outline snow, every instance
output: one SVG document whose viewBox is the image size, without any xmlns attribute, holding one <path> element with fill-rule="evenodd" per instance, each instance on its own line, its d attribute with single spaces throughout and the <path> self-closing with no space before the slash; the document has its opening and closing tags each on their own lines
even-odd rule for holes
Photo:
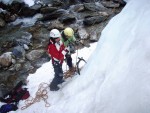
<svg viewBox="0 0 150 113">
<path fill-rule="evenodd" d="M 78 53 L 79 56 L 84 58 L 87 62 L 87 64 L 82 64 L 84 66 L 81 72 L 81 75 L 77 75 L 72 78 L 67 79 L 59 91 L 50 91 L 47 88 L 48 94 L 48 102 L 52 105 L 49 107 L 45 107 L 45 104 L 43 100 L 39 102 L 32 105 L 24 110 L 19 109 L 14 113 L 149 113 L 150 109 L 150 62 L 149 64 L 150 56 L 150 43 L 149 33 L 150 25 L 150 6 L 149 8 L 150 0 L 128 0 L 127 4 L 123 10 L 110 21 L 103 31 L 101 35 L 100 39 L 98 43 L 91 44 L 91 47 L 80 50 L 73 55 L 74 63 L 76 62 L 76 54 Z M 33 74 L 29 75 L 28 80 L 28 88 L 32 96 L 34 97 L 40 83 L 45 82 L 49 84 L 53 77 L 53 70 L 51 62 L 46 63 Z M 20 108 L 24 105 L 24 101 L 20 101 L 19 108 Z M 64 62 L 63 68 L 65 71 L 66 65 Z"/>
<path fill-rule="evenodd" d="M 34 5 L 34 0 L 24 0 L 24 2 L 30 6 Z"/>
</svg>

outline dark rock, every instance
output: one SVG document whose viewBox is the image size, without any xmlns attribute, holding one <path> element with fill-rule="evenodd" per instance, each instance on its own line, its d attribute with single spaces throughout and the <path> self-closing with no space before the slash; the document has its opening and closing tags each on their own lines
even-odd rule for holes
<svg viewBox="0 0 150 113">
<path fill-rule="evenodd" d="M 102 3 L 105 7 L 110 8 L 117 8 L 121 5 L 119 3 L 115 3 L 112 1 L 103 1 Z"/>
<path fill-rule="evenodd" d="M 41 57 L 41 58 L 36 60 L 32 62 L 32 65 L 36 68 L 38 68 L 42 66 L 42 64 L 47 62 L 50 61 L 50 58 L 48 54 L 44 53 Z"/>
<path fill-rule="evenodd" d="M 28 61 L 26 61 L 22 67 L 22 70 L 18 73 L 21 74 L 25 74 L 26 72 L 26 74 L 33 69 L 34 69 L 34 68 L 30 62 Z"/>
<path fill-rule="evenodd" d="M 84 5 L 82 4 L 78 4 L 71 6 L 70 9 L 75 12 L 80 12 L 85 10 Z"/>
<path fill-rule="evenodd" d="M 85 26 L 86 25 L 92 25 L 105 21 L 107 19 L 107 15 L 106 17 L 104 16 L 95 16 L 93 17 L 86 17 L 83 22 Z"/>
<path fill-rule="evenodd" d="M 95 2 L 99 2 L 99 0 L 80 0 L 82 2 L 89 3 L 92 2 L 90 3 Z"/>
<path fill-rule="evenodd" d="M 15 85 L 14 81 L 16 81 L 18 76 L 16 74 L 12 74 L 12 72 L 7 78 L 6 83 L 7 87 L 13 87 Z"/>
<path fill-rule="evenodd" d="M 21 58 L 25 56 L 25 51 L 23 47 L 21 46 L 17 46 L 13 48 L 15 49 L 12 50 L 12 55 L 16 57 L 14 58 Z"/>
<path fill-rule="evenodd" d="M 89 35 L 85 28 L 79 28 L 78 31 L 78 35 L 80 38 L 81 39 L 88 39 L 89 37 Z"/>
<path fill-rule="evenodd" d="M 17 19 L 18 15 L 9 13 L 6 13 L 5 16 L 5 20 L 7 23 L 15 21 Z"/>
<path fill-rule="evenodd" d="M 0 97 L 2 97 L 9 92 L 10 89 L 6 88 L 6 85 L 5 87 L 2 83 L 0 86 L 1 91 L 0 89 Z"/>
<path fill-rule="evenodd" d="M 26 53 L 26 58 L 31 61 L 33 61 L 39 58 L 43 55 L 45 51 L 43 50 L 32 50 L 32 51 L 27 54 Z"/>
<path fill-rule="evenodd" d="M 12 61 L 11 52 L 9 52 L 2 54 L 0 57 L 0 65 L 3 67 L 7 67 L 11 65 L 12 63 Z"/>
<path fill-rule="evenodd" d="M 63 4 L 64 3 L 60 0 L 53 0 L 52 4 L 54 5 L 52 6 L 62 6 Z"/>
<path fill-rule="evenodd" d="M 22 8 L 19 13 L 18 15 L 21 16 L 25 17 L 29 17 L 33 16 L 38 13 L 40 12 L 41 5 L 36 5 L 29 7 L 30 6 L 26 6 L 22 7 Z"/>
<path fill-rule="evenodd" d="M 0 82 L 0 86 L 2 86 L 3 84 L 3 86 L 7 84 L 5 83 L 8 77 L 11 73 L 10 71 L 6 71 L 1 69 L 0 72 L 0 79 L 1 77 Z"/>
<path fill-rule="evenodd" d="M 90 42 L 97 42 L 99 38 L 96 31 L 94 31 L 90 33 Z"/>
<path fill-rule="evenodd" d="M 69 15 L 65 15 L 61 17 L 58 19 L 61 23 L 68 24 L 74 23 L 76 20 L 74 15 L 70 14 Z"/>
<path fill-rule="evenodd" d="M 33 37 L 32 40 L 33 40 L 32 43 L 32 48 L 37 48 L 35 49 L 42 48 L 46 48 L 46 47 L 48 43 L 47 42 L 49 38 L 49 30 L 47 28 L 43 27 L 42 28 L 38 26 L 33 26 L 35 27 L 31 27 L 33 28 L 29 31 L 32 32 Z M 48 24 L 47 24 L 48 26 L 50 25 Z"/>
<path fill-rule="evenodd" d="M 21 63 L 16 63 L 16 65 L 15 63 L 13 67 L 8 70 L 12 71 L 19 71 L 23 68 L 22 67 Z"/>
<path fill-rule="evenodd" d="M 55 28 L 56 29 L 63 30 L 65 28 L 63 24 L 59 21 L 57 20 L 53 20 L 55 21 L 51 21 L 48 25 L 47 23 L 47 28 L 50 32 L 50 30 Z M 49 33 L 49 32 L 48 31 L 48 33 Z"/>
<path fill-rule="evenodd" d="M 0 18 L 4 19 L 4 15 L 3 11 L 1 12 L 0 10 Z"/>
<path fill-rule="evenodd" d="M 121 7 L 124 7 L 126 4 L 127 3 L 123 0 L 113 0 L 113 2 L 119 3 Z"/>
<path fill-rule="evenodd" d="M 42 5 L 38 4 L 36 4 L 30 7 L 30 8 L 35 10 L 38 11 L 42 8 Z"/>
<path fill-rule="evenodd" d="M 43 6 L 52 4 L 52 1 L 54 0 L 34 0 L 35 4 L 41 4 Z"/>
<path fill-rule="evenodd" d="M 21 9 L 21 8 L 25 6 L 25 3 L 16 1 L 13 1 L 9 7 L 9 12 L 11 12 L 13 14 L 18 14 Z"/>
<path fill-rule="evenodd" d="M 14 39 L 14 44 L 17 46 L 24 46 L 24 44 L 29 45 L 30 45 L 32 36 L 30 33 L 26 32 L 21 36 L 23 38 L 18 39 Z"/>
<path fill-rule="evenodd" d="M 5 9 L 7 9 L 7 5 L 2 2 L 0 2 L 0 8 Z"/>
<path fill-rule="evenodd" d="M 4 27 L 6 24 L 5 20 L 0 17 L 0 28 Z"/>
<path fill-rule="evenodd" d="M 59 9 L 55 7 L 43 7 L 45 8 L 41 8 L 40 11 L 42 14 L 52 13 L 53 12 Z"/>
<path fill-rule="evenodd" d="M 43 18 L 40 20 L 44 21 L 57 19 L 59 17 L 67 13 L 67 11 L 63 9 L 59 9 L 61 10 L 54 11 L 53 13 L 43 15 Z"/>
<path fill-rule="evenodd" d="M 13 41 L 9 40 L 10 41 L 6 41 L 2 43 L 2 47 L 4 48 L 8 48 L 7 49 L 12 47 L 14 45 Z"/>
<path fill-rule="evenodd" d="M 86 9 L 90 11 L 106 11 L 108 9 L 106 8 L 100 3 L 84 3 L 84 5 L 85 9 Z"/>
<path fill-rule="evenodd" d="M 79 0 L 68 0 L 70 5 L 81 3 L 81 1 Z"/>
</svg>

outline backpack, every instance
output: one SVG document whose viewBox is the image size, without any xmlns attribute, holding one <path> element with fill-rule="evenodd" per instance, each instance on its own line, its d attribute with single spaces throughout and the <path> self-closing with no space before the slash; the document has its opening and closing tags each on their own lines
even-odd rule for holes
<svg viewBox="0 0 150 113">
<path fill-rule="evenodd" d="M 0 113 L 6 113 L 10 111 L 16 111 L 18 109 L 17 105 L 13 104 L 4 104 L 6 105 L 2 105 L 0 109 Z"/>
<path fill-rule="evenodd" d="M 14 89 L 5 95 L 3 96 L 5 97 L 0 97 L 0 101 L 2 102 L 9 103 L 13 103 L 13 102 L 17 103 L 21 100 L 27 99 L 30 95 L 28 90 L 27 92 L 27 88 L 22 88 L 23 82 L 21 81 L 14 87 L 16 88 L 12 88 Z"/>
</svg>

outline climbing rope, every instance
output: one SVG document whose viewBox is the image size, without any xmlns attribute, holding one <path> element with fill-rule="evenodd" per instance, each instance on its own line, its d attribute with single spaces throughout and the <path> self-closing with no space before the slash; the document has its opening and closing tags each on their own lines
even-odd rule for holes
<svg viewBox="0 0 150 113">
<path fill-rule="evenodd" d="M 21 109 L 23 110 L 35 103 L 38 102 L 40 102 L 41 98 L 45 103 L 45 107 L 50 107 L 50 105 L 47 101 L 48 97 L 47 93 L 48 93 L 46 89 L 48 88 L 49 84 L 45 83 L 41 83 L 38 88 L 38 92 L 37 90 L 35 98 L 31 97 L 31 99 L 27 99 L 25 102 L 25 107 L 24 105 Z"/>
</svg>

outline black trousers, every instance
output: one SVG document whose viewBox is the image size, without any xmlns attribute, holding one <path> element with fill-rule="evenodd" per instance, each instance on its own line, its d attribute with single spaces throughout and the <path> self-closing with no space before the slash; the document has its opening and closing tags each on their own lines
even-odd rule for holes
<svg viewBox="0 0 150 113">
<path fill-rule="evenodd" d="M 67 54 L 65 55 L 67 64 L 69 68 L 69 69 L 73 67 L 71 55 L 69 54 Z"/>
<path fill-rule="evenodd" d="M 58 63 L 60 62 L 54 61 L 53 66 L 55 74 L 53 79 L 50 85 L 50 89 L 51 91 L 55 91 L 59 90 L 58 84 L 61 84 L 63 81 L 64 83 L 63 76 L 62 64 Z"/>
</svg>

